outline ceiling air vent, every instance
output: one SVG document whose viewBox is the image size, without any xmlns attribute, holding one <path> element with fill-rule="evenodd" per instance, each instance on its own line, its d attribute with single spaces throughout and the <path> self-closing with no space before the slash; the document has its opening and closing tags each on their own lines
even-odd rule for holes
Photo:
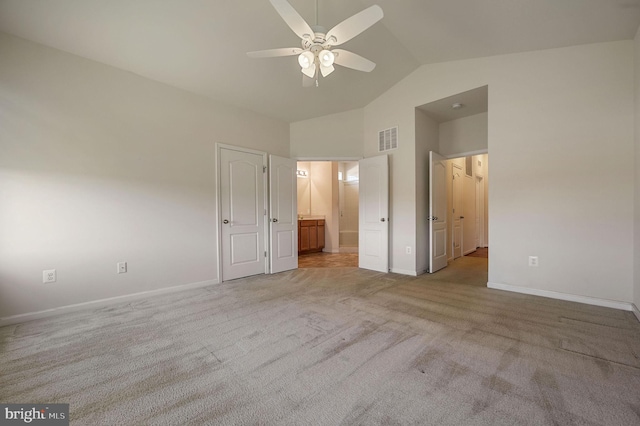
<svg viewBox="0 0 640 426">
<path fill-rule="evenodd" d="M 379 152 L 395 149 L 398 147 L 398 126 L 392 128 L 386 129 L 379 132 Z"/>
</svg>

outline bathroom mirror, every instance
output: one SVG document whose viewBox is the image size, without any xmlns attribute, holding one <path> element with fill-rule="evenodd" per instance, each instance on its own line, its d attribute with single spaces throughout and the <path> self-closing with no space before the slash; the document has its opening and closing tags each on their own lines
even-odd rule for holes
<svg viewBox="0 0 640 426">
<path fill-rule="evenodd" d="M 309 162 L 298 162 L 297 165 L 298 170 L 301 171 L 306 172 L 306 176 L 302 176 L 298 175 L 297 180 L 297 197 L 298 215 L 309 215 L 311 212 L 311 192 L 309 174 L 309 170 L 310 166 Z"/>
</svg>

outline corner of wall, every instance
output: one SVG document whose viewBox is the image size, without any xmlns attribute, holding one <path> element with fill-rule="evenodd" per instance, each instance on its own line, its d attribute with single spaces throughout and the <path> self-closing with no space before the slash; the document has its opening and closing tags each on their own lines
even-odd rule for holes
<svg viewBox="0 0 640 426">
<path fill-rule="evenodd" d="M 634 38 L 634 143 L 635 151 L 634 172 L 635 176 L 634 189 L 634 250 L 633 281 L 634 285 L 633 292 L 633 299 L 635 306 L 634 312 L 640 321 L 640 313 L 637 308 L 640 307 L 640 26 Z"/>
</svg>

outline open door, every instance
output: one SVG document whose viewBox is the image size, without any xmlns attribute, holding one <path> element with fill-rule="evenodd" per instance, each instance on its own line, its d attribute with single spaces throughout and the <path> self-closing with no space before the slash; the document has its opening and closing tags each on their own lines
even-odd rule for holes
<svg viewBox="0 0 640 426">
<path fill-rule="evenodd" d="M 430 151 L 429 184 L 429 241 L 430 247 L 429 272 L 433 273 L 447 266 L 447 222 L 446 189 L 446 158 L 432 151 Z"/>
<path fill-rule="evenodd" d="M 364 159 L 359 161 L 359 261 L 359 267 L 387 273 L 389 269 L 389 236 L 389 184 L 388 159 L 387 155 Z"/>
<path fill-rule="evenodd" d="M 298 238 L 297 215 L 297 195 L 296 160 L 270 155 L 269 160 L 270 216 L 269 226 L 270 234 L 270 273 L 275 273 L 298 268 Z"/>
<path fill-rule="evenodd" d="M 222 147 L 219 152 L 220 187 L 221 241 L 222 276 L 223 281 L 259 274 L 266 273 L 265 217 L 266 213 L 265 193 L 266 189 L 264 169 L 266 165 L 266 154 L 244 149 Z"/>
</svg>

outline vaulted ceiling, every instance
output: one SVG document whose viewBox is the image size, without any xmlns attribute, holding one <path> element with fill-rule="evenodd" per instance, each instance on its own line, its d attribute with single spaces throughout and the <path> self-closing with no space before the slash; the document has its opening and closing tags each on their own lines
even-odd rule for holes
<svg viewBox="0 0 640 426">
<path fill-rule="evenodd" d="M 245 52 L 280 47 L 299 47 L 299 39 L 286 25 L 267 0 L 47 0 L 0 0 L 0 30 L 30 40 L 106 64 L 223 102 L 290 122 L 363 107 L 421 65 L 454 60 L 599 42 L 632 39 L 640 23 L 640 0 L 318 0 L 318 23 L 327 29 L 374 3 L 381 6 L 385 16 L 381 21 L 341 47 L 357 53 L 375 62 L 377 66 L 372 73 L 364 73 L 340 67 L 334 73 L 319 80 L 319 87 L 302 88 L 302 76 L 295 56 L 265 59 L 249 59 Z M 315 0 L 290 0 L 291 5 L 312 25 L 316 23 Z"/>
</svg>

